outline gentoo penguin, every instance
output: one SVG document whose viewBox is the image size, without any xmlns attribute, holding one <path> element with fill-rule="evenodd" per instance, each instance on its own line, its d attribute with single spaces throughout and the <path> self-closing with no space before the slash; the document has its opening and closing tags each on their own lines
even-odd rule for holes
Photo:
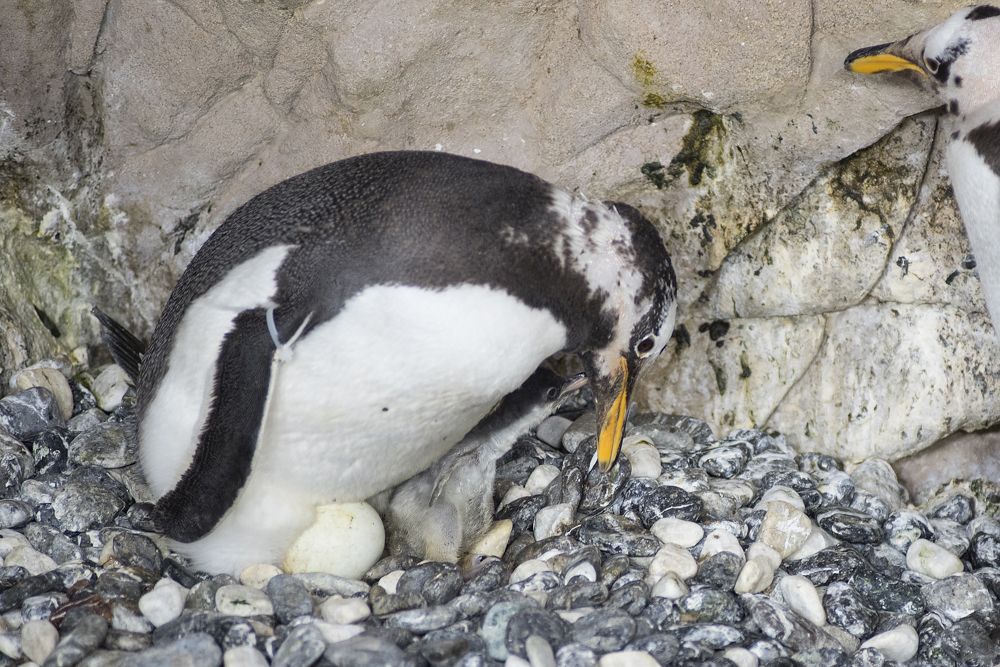
<svg viewBox="0 0 1000 667">
<path fill-rule="evenodd" d="M 394 490 L 385 517 L 390 553 L 409 554 L 425 559 L 455 562 L 484 534 L 492 522 L 494 510 L 493 493 L 497 460 L 511 449 L 517 438 L 535 428 L 587 381 L 583 375 L 565 379 L 542 366 L 532 374 L 521 387 L 506 396 L 494 411 L 481 422 L 456 446 L 428 469 L 408 480 Z"/>
<path fill-rule="evenodd" d="M 290 543 L 313 521 L 316 505 L 365 500 L 424 470 L 461 440 L 501 399 L 521 385 L 545 359 L 562 350 L 578 354 L 594 393 L 599 422 L 599 464 L 607 470 L 618 454 L 632 388 L 640 372 L 667 345 L 676 319 L 676 278 L 667 252 L 654 226 L 631 206 L 591 201 L 514 168 L 437 152 L 385 152 L 358 156 L 322 166 L 271 187 L 234 211 L 203 244 L 169 296 L 142 361 L 136 399 L 140 462 L 157 501 L 154 516 L 176 549 L 208 572 L 236 572 L 255 562 L 279 562 Z"/>
<path fill-rule="evenodd" d="M 866 74 L 885 72 L 912 71 L 933 85 L 953 119 L 946 155 L 947 166 L 952 186 L 974 255 L 988 310 L 995 327 L 1000 328 L 1000 8 L 989 4 L 961 9 L 939 25 L 896 42 L 864 48 L 851 53 L 844 62 L 848 70 Z"/>
</svg>

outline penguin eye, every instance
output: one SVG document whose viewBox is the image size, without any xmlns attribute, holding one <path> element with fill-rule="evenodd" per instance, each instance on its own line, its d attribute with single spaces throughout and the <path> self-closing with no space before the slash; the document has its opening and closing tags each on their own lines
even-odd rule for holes
<svg viewBox="0 0 1000 667">
<path fill-rule="evenodd" d="M 641 357 L 649 353 L 653 348 L 655 344 L 655 339 L 650 335 L 639 342 L 636 347 L 636 353 Z"/>
<path fill-rule="evenodd" d="M 927 69 L 933 74 L 937 72 L 940 65 L 939 61 L 934 58 L 925 58 L 924 62 Z"/>
<path fill-rule="evenodd" d="M 560 395 L 560 391 L 557 387 L 549 388 L 546 394 L 548 400 L 555 400 Z"/>
</svg>

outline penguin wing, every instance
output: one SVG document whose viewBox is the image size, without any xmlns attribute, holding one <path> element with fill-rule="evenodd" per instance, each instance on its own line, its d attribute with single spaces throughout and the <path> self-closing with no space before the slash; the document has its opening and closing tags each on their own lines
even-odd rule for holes
<svg viewBox="0 0 1000 667">
<path fill-rule="evenodd" d="M 123 325 L 96 306 L 93 306 L 91 312 L 98 319 L 102 329 L 101 333 L 102 339 L 116 364 L 122 368 L 134 384 L 138 380 L 142 358 L 147 348 L 147 344 L 135 336 Z"/>
<path fill-rule="evenodd" d="M 233 326 L 223 340 L 216 364 L 212 402 L 190 466 L 175 487 L 158 501 L 155 511 L 155 519 L 167 536 L 182 542 L 191 542 L 206 535 L 234 503 L 249 474 L 269 396 L 272 362 L 277 348 L 268 329 L 267 311 L 259 308 L 241 312 L 233 321 Z"/>
</svg>

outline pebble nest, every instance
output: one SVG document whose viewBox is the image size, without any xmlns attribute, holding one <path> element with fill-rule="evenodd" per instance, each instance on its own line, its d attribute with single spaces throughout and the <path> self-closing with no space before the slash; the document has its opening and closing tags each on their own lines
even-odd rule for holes
<svg viewBox="0 0 1000 667">
<path fill-rule="evenodd" d="M 659 414 L 634 414 L 620 460 L 607 475 L 590 467 L 594 449 L 593 415 L 551 418 L 499 460 L 496 483 L 498 525 L 511 528 L 502 557 L 470 557 L 459 565 L 395 556 L 382 559 L 359 581 L 321 573 L 288 575 L 269 565 L 253 566 L 237 577 L 198 574 L 165 550 L 150 524 L 150 498 L 138 467 L 128 399 L 110 414 L 98 409 L 94 395 L 72 379 L 64 386 L 49 374 L 47 388 L 33 387 L 0 399 L 0 664 L 83 665 L 523 665 L 541 666 L 631 665 L 993 665 L 1000 661 L 1000 529 L 995 513 L 1000 494 L 990 482 L 952 484 L 919 508 L 911 506 L 887 462 L 871 459 L 847 473 L 839 460 L 816 453 L 796 454 L 779 434 L 740 429 L 719 440 L 700 419 Z M 66 419 L 54 392 L 72 392 L 72 415 Z"/>
</svg>

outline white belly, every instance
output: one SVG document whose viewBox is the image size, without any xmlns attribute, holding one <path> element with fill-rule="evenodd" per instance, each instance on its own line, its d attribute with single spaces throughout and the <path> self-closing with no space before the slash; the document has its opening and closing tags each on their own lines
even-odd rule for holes
<svg viewBox="0 0 1000 667">
<path fill-rule="evenodd" d="M 255 455 L 249 484 L 265 481 L 310 492 L 319 502 L 363 500 L 424 470 L 466 434 L 505 395 L 519 386 L 545 358 L 565 347 L 566 329 L 547 312 L 531 308 L 503 291 L 483 286 L 464 285 L 438 291 L 402 286 L 373 286 L 351 299 L 336 318 L 319 326 L 294 346 L 292 360 L 279 366 L 270 408 Z"/>
</svg>

